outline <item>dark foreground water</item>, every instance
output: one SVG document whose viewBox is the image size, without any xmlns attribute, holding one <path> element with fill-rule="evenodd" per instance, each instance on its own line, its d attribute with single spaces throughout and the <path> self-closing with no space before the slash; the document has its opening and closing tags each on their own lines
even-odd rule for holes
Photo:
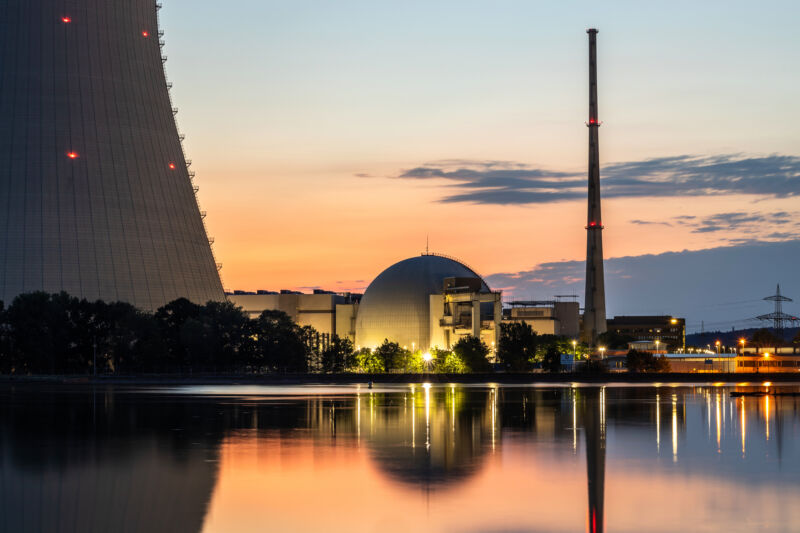
<svg viewBox="0 0 800 533">
<path fill-rule="evenodd" d="M 0 531 L 119 532 L 443 532 L 712 531 L 800 531 L 800 396 L 735 397 L 734 390 L 765 390 L 765 386 L 533 387 L 418 385 L 391 387 L 191 387 L 170 389 L 20 387 L 0 386 Z M 798 387 L 780 386 L 778 392 L 797 391 Z"/>
</svg>

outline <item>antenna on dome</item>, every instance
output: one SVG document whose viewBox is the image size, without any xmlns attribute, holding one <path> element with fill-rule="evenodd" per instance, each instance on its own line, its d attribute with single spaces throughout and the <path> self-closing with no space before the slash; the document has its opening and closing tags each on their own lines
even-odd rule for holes
<svg viewBox="0 0 800 533">
<path fill-rule="evenodd" d="M 429 253 L 429 236 L 430 235 L 426 234 L 426 250 L 425 252 L 427 256 Z"/>
</svg>

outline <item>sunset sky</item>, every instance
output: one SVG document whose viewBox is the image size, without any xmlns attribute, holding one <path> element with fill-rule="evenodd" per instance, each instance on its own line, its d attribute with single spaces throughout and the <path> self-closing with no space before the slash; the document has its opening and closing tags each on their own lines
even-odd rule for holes
<svg viewBox="0 0 800 533">
<path fill-rule="evenodd" d="M 800 127 L 800 108 L 797 104 L 800 5 L 795 2 L 495 2 L 239 1 L 229 7 L 207 0 L 166 0 L 160 14 L 178 119 L 201 191 L 200 195 L 226 289 L 304 289 L 361 290 L 389 264 L 424 251 L 427 235 L 432 251 L 459 257 L 509 296 L 549 298 L 561 284 L 573 291 L 581 282 L 565 275 L 549 285 L 529 274 L 544 264 L 583 260 L 585 253 L 585 177 L 587 154 L 587 27 L 598 27 L 601 172 L 603 179 L 605 256 L 609 259 L 787 241 L 800 259 Z M 754 298 L 768 295 L 778 281 L 800 299 L 800 281 L 752 271 L 740 273 Z M 609 313 L 662 311 L 609 297 Z M 683 299 L 667 312 L 691 316 L 692 299 Z M 731 322 L 751 315 L 740 309 L 729 312 Z"/>
</svg>

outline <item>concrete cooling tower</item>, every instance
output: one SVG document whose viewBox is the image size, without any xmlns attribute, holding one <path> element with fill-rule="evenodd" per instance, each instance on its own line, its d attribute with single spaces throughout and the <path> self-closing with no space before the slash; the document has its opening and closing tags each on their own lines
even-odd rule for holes
<svg viewBox="0 0 800 533">
<path fill-rule="evenodd" d="M 158 5 L 155 0 L 3 0 L 0 4 L 0 298 L 8 305 L 17 294 L 34 291 L 65 292 L 82 298 L 126 301 L 150 311 L 180 296 L 199 303 L 225 298 L 206 231 L 177 128 L 164 70 L 158 21 Z"/>
</svg>

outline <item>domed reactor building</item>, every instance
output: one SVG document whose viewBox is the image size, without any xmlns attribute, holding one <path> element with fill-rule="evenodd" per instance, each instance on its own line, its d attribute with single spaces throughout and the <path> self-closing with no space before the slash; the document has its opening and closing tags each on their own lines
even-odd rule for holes
<svg viewBox="0 0 800 533">
<path fill-rule="evenodd" d="M 200 303 L 225 297 L 204 224 L 176 124 L 163 64 L 156 0 L 4 0 L 0 5 L 0 299 L 8 303 L 18 294 L 35 291 L 65 292 L 90 300 L 125 301 L 150 311 L 181 296 Z"/>
<path fill-rule="evenodd" d="M 449 348 L 463 336 L 471 335 L 480 338 L 489 346 L 494 346 L 498 337 L 502 313 L 501 306 L 501 293 L 492 291 L 481 277 L 466 265 L 445 256 L 428 253 L 398 262 L 385 270 L 367 287 L 358 307 L 355 330 L 356 345 L 364 347 L 376 347 L 386 339 L 412 349 Z"/>
</svg>

